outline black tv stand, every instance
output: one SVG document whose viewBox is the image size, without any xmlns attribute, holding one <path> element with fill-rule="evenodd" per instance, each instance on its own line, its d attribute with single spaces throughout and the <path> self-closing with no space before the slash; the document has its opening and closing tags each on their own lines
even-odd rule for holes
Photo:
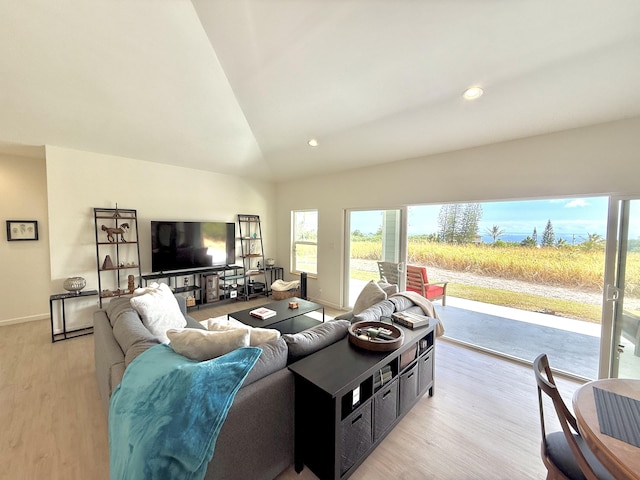
<svg viewBox="0 0 640 480">
<path fill-rule="evenodd" d="M 244 270 L 242 266 L 236 265 L 223 265 L 204 268 L 199 268 L 161 272 L 156 272 L 142 275 L 143 286 L 154 280 L 159 281 L 164 279 L 175 294 L 180 294 L 187 297 L 187 304 L 188 308 L 198 307 L 205 304 L 223 301 L 236 301 L 238 297 L 238 282 L 244 278 Z"/>
</svg>

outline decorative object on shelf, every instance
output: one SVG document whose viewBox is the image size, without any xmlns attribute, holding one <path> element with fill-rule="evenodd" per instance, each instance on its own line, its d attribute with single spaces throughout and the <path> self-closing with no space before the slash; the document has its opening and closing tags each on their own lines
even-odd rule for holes
<svg viewBox="0 0 640 480">
<path fill-rule="evenodd" d="M 33 220 L 7 220 L 6 223 L 7 237 L 7 241 L 21 241 L 38 240 L 38 228 L 37 221 Z"/>
<path fill-rule="evenodd" d="M 288 303 L 289 308 L 291 309 L 295 309 L 299 308 L 299 306 L 298 302 L 294 301 L 292 301 Z"/>
<path fill-rule="evenodd" d="M 349 341 L 355 345 L 361 348 L 374 351 L 388 351 L 395 350 L 403 345 L 404 337 L 404 333 L 397 327 L 391 324 L 377 321 L 363 321 L 352 324 L 349 328 Z"/>
<path fill-rule="evenodd" d="M 128 290 L 130 294 L 134 294 L 133 293 L 135 289 L 134 275 L 128 275 Z"/>
<path fill-rule="evenodd" d="M 106 255 L 105 259 L 103 263 L 102 268 L 104 270 L 114 269 L 115 268 L 110 256 L 111 255 Z"/>
<path fill-rule="evenodd" d="M 63 284 L 64 289 L 75 294 L 79 294 L 82 289 L 86 287 L 86 280 L 82 277 L 75 276 L 77 277 L 70 277 L 65 280 Z"/>
<path fill-rule="evenodd" d="M 123 235 L 128 231 L 130 227 L 128 223 L 123 223 L 118 227 L 108 227 L 104 225 L 101 226 L 102 231 L 105 231 L 107 235 L 107 242 L 115 243 L 120 235 L 120 241 L 126 243 L 126 241 Z"/>
<path fill-rule="evenodd" d="M 267 267 L 271 267 L 275 266 L 275 260 L 272 258 L 267 258 L 265 261 Z"/>
</svg>

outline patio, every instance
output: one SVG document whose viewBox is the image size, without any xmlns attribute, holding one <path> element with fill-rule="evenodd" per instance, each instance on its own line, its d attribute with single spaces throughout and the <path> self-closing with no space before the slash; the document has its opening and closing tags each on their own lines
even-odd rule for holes
<svg viewBox="0 0 640 480">
<path fill-rule="evenodd" d="M 596 379 L 598 374 L 600 331 L 600 325 L 546 314 L 525 311 L 447 296 L 447 305 L 443 307 L 440 301 L 433 302 L 445 329 L 444 339 L 530 363 L 539 353 L 547 353 L 555 369 L 585 379 Z M 637 378 L 640 371 L 640 358 L 633 355 L 633 344 L 623 339 L 625 347 L 624 361 L 620 363 L 619 377 Z M 351 292 L 359 292 L 366 282 L 351 279 Z"/>
<path fill-rule="evenodd" d="M 487 304 L 447 296 L 447 306 L 443 307 L 438 301 L 434 304 L 445 328 L 445 338 L 499 354 L 530 362 L 540 353 L 547 353 L 555 369 L 586 379 L 595 379 L 598 375 L 600 325 L 582 321 Z M 625 339 L 621 339 L 625 352 L 620 362 L 618 376 L 622 378 L 638 378 L 640 370 L 640 357 L 633 355 L 633 344 Z"/>
</svg>

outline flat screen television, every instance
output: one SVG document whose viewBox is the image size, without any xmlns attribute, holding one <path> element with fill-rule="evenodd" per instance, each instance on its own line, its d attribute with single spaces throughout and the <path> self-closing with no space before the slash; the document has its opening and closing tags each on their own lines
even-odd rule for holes
<svg viewBox="0 0 640 480">
<path fill-rule="evenodd" d="M 190 222 L 168 221 L 151 221 L 152 267 L 153 272 L 163 272 L 230 265 L 235 263 L 235 223 L 219 222 Z"/>
</svg>

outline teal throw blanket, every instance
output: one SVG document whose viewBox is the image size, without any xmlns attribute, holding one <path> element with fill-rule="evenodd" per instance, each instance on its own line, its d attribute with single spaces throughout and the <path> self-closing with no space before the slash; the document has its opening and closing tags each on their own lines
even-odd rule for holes
<svg viewBox="0 0 640 480">
<path fill-rule="evenodd" d="M 193 480 L 204 478 L 207 466 L 213 455 L 216 439 L 237 392 L 263 350 L 249 346 L 208 361 L 196 362 L 176 353 L 167 345 L 161 344 L 151 348 L 136 358 L 128 367 L 121 383 L 113 393 L 110 406 L 109 421 L 110 480 L 151 480 L 170 479 Z"/>
</svg>

